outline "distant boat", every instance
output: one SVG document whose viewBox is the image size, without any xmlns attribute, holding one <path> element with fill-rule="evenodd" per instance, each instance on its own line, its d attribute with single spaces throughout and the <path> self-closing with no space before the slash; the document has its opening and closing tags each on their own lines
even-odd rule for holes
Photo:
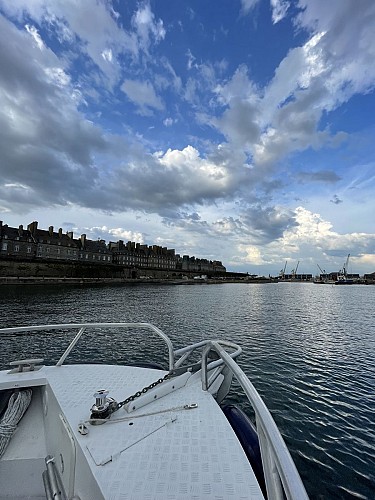
<svg viewBox="0 0 375 500">
<path fill-rule="evenodd" d="M 336 281 L 335 280 L 335 285 L 347 285 L 354 284 L 354 280 L 350 278 L 348 278 L 343 275 L 339 275 Z"/>
<path fill-rule="evenodd" d="M 313 282 L 315 284 L 331 284 L 331 285 L 336 283 L 336 281 L 328 278 L 323 278 L 325 279 L 314 279 Z"/>
<path fill-rule="evenodd" d="M 342 272 L 340 269 L 340 271 L 335 282 L 335 285 L 350 285 L 354 283 L 353 279 L 348 277 L 348 266 L 349 262 L 350 254 L 348 254 L 346 262 L 343 267 Z"/>
</svg>

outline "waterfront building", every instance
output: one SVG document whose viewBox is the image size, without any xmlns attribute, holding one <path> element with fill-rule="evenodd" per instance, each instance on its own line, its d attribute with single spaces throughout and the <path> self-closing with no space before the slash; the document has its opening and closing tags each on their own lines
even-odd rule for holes
<svg viewBox="0 0 375 500">
<path fill-rule="evenodd" d="M 78 241 L 79 253 L 79 260 L 82 261 L 89 262 L 97 264 L 107 264 L 113 262 L 112 253 L 105 243 L 105 241 L 100 239 L 96 241 L 87 239 L 86 234 L 82 234 Z"/>
<path fill-rule="evenodd" d="M 18 228 L 9 227 L 0 220 L 0 258 L 11 260 L 28 261 L 33 262 L 42 261 L 98 265 L 111 264 L 119 267 L 123 277 L 137 278 L 143 275 L 147 277 L 170 277 L 192 273 L 214 275 L 225 273 L 226 269 L 220 261 L 213 261 L 176 254 L 174 249 L 170 249 L 157 245 L 146 245 L 129 241 L 125 244 L 123 240 L 116 242 L 111 242 L 107 245 L 105 241 L 100 239 L 96 241 L 87 239 L 86 234 L 82 234 L 79 238 L 74 238 L 72 230 L 64 234 L 60 227 L 56 233 L 51 225 L 48 230 L 38 229 L 38 221 L 32 221 L 25 230 L 21 224 Z"/>
</svg>

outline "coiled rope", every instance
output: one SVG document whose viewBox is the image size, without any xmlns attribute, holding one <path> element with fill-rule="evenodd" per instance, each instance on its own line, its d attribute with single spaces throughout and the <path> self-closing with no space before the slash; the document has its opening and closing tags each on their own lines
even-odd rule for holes
<svg viewBox="0 0 375 500">
<path fill-rule="evenodd" d="M 24 389 L 26 390 L 15 391 L 11 396 L 9 400 L 7 410 L 6 410 L 0 423 L 0 458 L 4 453 L 9 443 L 12 436 L 16 429 L 18 424 L 28 407 L 31 401 L 32 393 L 32 389 Z"/>
</svg>

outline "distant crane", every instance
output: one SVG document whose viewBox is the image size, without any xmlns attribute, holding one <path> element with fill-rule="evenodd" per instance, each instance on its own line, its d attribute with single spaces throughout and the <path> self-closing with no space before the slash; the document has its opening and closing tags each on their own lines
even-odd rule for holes
<svg viewBox="0 0 375 500">
<path fill-rule="evenodd" d="M 280 272 L 280 278 L 283 279 L 284 279 L 285 275 L 286 268 L 287 264 L 287 262 L 286 260 L 284 267 Z"/>
<path fill-rule="evenodd" d="M 317 266 L 319 269 L 321 273 L 321 274 L 325 275 L 327 273 L 325 272 L 327 271 L 323 270 L 322 269 L 319 265 L 318 263 Z"/>
<path fill-rule="evenodd" d="M 298 261 L 297 264 L 296 268 L 292 270 L 292 279 L 295 279 L 296 277 L 297 272 L 300 261 Z"/>
<path fill-rule="evenodd" d="M 348 275 L 348 270 L 350 254 L 348 254 L 346 261 L 343 267 L 343 274 L 346 279 Z"/>
</svg>

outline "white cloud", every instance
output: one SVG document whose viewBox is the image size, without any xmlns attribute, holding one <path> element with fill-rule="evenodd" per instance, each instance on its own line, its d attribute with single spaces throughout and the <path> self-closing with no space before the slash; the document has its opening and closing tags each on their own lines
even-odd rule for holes
<svg viewBox="0 0 375 500">
<path fill-rule="evenodd" d="M 148 81 L 130 80 L 125 80 L 121 86 L 121 89 L 134 104 L 138 107 L 141 114 L 150 114 L 150 108 L 157 110 L 164 110 L 164 105 L 161 99 L 157 95 L 152 84 Z"/>
<path fill-rule="evenodd" d="M 167 118 L 163 121 L 163 124 L 167 127 L 169 127 L 173 125 L 173 124 L 177 121 L 169 117 Z"/>
<path fill-rule="evenodd" d="M 140 46 L 145 53 L 147 53 L 151 42 L 151 34 L 156 42 L 157 43 L 164 39 L 166 32 L 162 20 L 160 19 L 156 21 L 154 15 L 151 10 L 149 3 L 145 3 L 139 7 L 132 19 L 132 24 L 136 31 L 139 39 Z"/>
<path fill-rule="evenodd" d="M 274 24 L 278 23 L 279 22 L 285 17 L 290 6 L 290 2 L 289 2 L 285 0 L 270 0 L 272 11 L 272 20 Z"/>
<path fill-rule="evenodd" d="M 232 260 L 231 264 L 239 264 L 235 261 L 239 261 L 248 265 L 260 266 L 268 263 L 262 255 L 261 249 L 253 245 L 245 245 L 241 244 L 237 246 L 240 254 L 237 258 Z"/>
<path fill-rule="evenodd" d="M 103 59 L 109 62 L 112 62 L 113 58 L 113 54 L 111 49 L 105 49 L 102 53 L 102 55 Z"/>
<path fill-rule="evenodd" d="M 31 26 L 27 24 L 25 26 L 26 31 L 31 35 L 39 49 L 42 50 L 45 48 L 44 42 L 43 41 L 38 31 L 35 27 L 36 26 Z"/>
<path fill-rule="evenodd" d="M 120 78 L 120 68 L 116 59 L 118 54 L 123 53 L 137 58 L 140 48 L 136 36 L 132 33 L 127 32 L 118 25 L 109 3 L 101 1 L 95 2 L 95 9 L 91 0 L 82 0 L 78 3 L 73 0 L 58 1 L 50 0 L 35 0 L 31 2 L 24 0 L 9 3 L 1 0 L 2 7 L 7 14 L 19 18 L 31 18 L 40 25 L 46 24 L 57 30 L 62 41 L 74 43 L 74 50 L 79 50 L 88 55 L 101 71 L 101 77 L 111 86 Z M 102 54 L 109 54 L 109 50 L 113 51 L 111 61 Z M 40 44 L 36 39 L 35 27 L 31 33 L 35 40 Z"/>
<path fill-rule="evenodd" d="M 245 15 L 249 13 L 259 1 L 260 0 L 241 0 L 241 10 Z"/>
<path fill-rule="evenodd" d="M 186 54 L 188 60 L 187 63 L 187 69 L 190 70 L 194 67 L 197 67 L 195 63 L 195 59 L 196 59 L 193 55 L 190 49 L 189 49 Z"/>
<path fill-rule="evenodd" d="M 140 232 L 135 232 L 121 228 L 122 227 L 112 228 L 104 225 L 102 226 L 98 226 L 82 228 L 80 232 L 84 232 L 88 235 L 92 235 L 91 238 L 100 238 L 106 241 L 114 240 L 115 241 L 122 240 L 126 242 L 131 241 L 142 244 L 144 243 L 144 235 Z"/>
</svg>

